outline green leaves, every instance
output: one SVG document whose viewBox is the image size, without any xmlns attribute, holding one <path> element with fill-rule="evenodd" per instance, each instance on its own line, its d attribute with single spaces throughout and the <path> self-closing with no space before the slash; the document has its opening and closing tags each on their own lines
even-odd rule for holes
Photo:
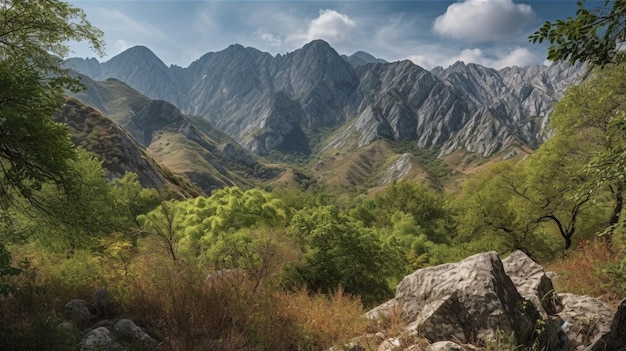
<svg viewBox="0 0 626 351">
<path fill-rule="evenodd" d="M 564 20 L 560 19 L 553 22 L 547 22 L 537 31 L 529 37 L 529 41 L 536 43 L 548 42 L 552 45 L 548 48 L 548 59 L 552 61 L 563 60 L 568 60 L 572 63 L 579 61 L 589 62 L 602 67 L 609 63 L 622 61 L 624 56 L 620 54 L 620 47 L 624 41 L 626 34 L 626 2 L 619 0 L 613 1 L 605 0 L 604 7 L 589 10 L 584 7 L 584 1 L 579 1 L 577 14 L 575 18 L 570 17 Z"/>
<path fill-rule="evenodd" d="M 291 282 L 304 282 L 310 291 L 327 293 L 334 292 L 340 286 L 348 293 L 360 295 L 365 306 L 371 306 L 391 296 L 393 292 L 386 280 L 399 274 L 403 274 L 402 253 L 395 251 L 383 243 L 375 231 L 342 214 L 333 206 L 322 206 L 299 211 L 293 218 L 287 232 L 304 248 L 305 260 L 293 268 L 291 275 Z"/>
<path fill-rule="evenodd" d="M 88 40 L 97 52 L 101 52 L 103 44 L 101 40 L 102 33 L 89 23 L 81 10 L 61 1 L 1 0 L 0 8 L 0 193 L 7 195 L 18 195 L 33 200 L 33 192 L 38 191 L 43 182 L 50 181 L 66 186 L 74 175 L 67 171 L 68 164 L 75 156 L 66 128 L 62 125 L 52 121 L 52 116 L 63 105 L 63 89 L 77 89 L 81 84 L 68 76 L 66 71 L 60 67 L 60 59 L 53 55 L 64 56 L 68 53 L 67 40 Z"/>
</svg>

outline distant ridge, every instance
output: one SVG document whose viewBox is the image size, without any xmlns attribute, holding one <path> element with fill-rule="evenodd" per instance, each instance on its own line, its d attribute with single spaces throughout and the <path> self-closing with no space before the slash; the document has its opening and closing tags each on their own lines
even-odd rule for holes
<svg viewBox="0 0 626 351">
<path fill-rule="evenodd" d="M 553 103 L 561 97 L 565 89 L 579 79 L 584 67 L 560 63 L 550 66 L 514 67 L 496 70 L 473 64 L 457 63 L 447 68 L 437 68 L 430 72 L 408 61 L 386 63 L 360 51 L 349 57 L 341 56 L 325 41 L 316 40 L 290 53 L 274 56 L 256 49 L 234 44 L 221 51 L 205 54 L 186 68 L 167 66 L 145 47 L 134 47 L 104 63 L 74 58 L 67 61 L 68 66 L 96 80 L 116 77 L 151 98 L 168 101 L 187 114 L 201 116 L 256 155 L 267 155 L 273 152 L 303 154 L 365 146 L 379 139 L 395 141 L 413 141 L 417 147 L 438 149 L 444 155 L 459 149 L 486 157 L 514 145 L 538 146 L 544 139 L 546 126 Z"/>
</svg>

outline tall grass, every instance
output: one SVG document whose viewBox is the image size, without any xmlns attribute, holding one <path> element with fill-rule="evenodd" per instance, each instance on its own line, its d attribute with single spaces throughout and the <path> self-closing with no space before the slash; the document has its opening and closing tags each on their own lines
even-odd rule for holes
<svg viewBox="0 0 626 351">
<path fill-rule="evenodd" d="M 59 257 L 33 261 L 30 275 L 21 275 L 10 282 L 17 292 L 0 299 L 0 341 L 3 337 L 17 349 L 29 349 L 29 339 L 39 338 L 31 332 L 38 329 L 42 337 L 55 329 L 62 319 L 61 312 L 64 304 L 74 298 L 83 298 L 89 302 L 95 287 L 105 286 L 113 298 L 115 318 L 129 318 L 144 329 L 159 342 L 161 350 L 185 351 L 202 350 L 319 350 L 346 343 L 350 339 L 366 333 L 371 323 L 366 319 L 359 299 L 345 294 L 340 290 L 330 296 L 310 294 L 304 289 L 291 292 L 281 289 L 277 277 L 269 277 L 259 286 L 256 280 L 248 280 L 245 275 L 228 275 L 215 279 L 207 279 L 207 274 L 193 264 L 174 262 L 165 255 L 143 253 L 131 263 L 127 272 L 121 272 L 116 265 L 104 258 L 95 263 L 89 255 L 77 254 L 72 258 Z M 63 341 L 81 338 L 79 333 L 63 337 Z M 74 274 L 70 279 L 64 280 L 68 273 Z M 3 331 L 3 323 L 12 327 Z"/>
</svg>

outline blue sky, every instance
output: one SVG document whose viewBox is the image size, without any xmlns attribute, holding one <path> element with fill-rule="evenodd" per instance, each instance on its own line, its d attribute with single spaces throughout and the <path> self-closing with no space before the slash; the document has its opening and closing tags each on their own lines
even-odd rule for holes
<svg viewBox="0 0 626 351">
<path fill-rule="evenodd" d="M 140 1 L 80 1 L 69 1 L 85 11 L 89 20 L 105 32 L 106 56 L 98 59 L 102 62 L 135 45 L 147 46 L 168 65 L 173 64 L 185 67 L 205 53 L 219 51 L 235 43 L 265 51 L 274 55 L 294 51 L 313 39 L 324 39 L 341 54 L 351 54 L 360 50 L 389 61 L 408 59 L 427 69 L 437 66 L 447 66 L 459 60 L 497 68 L 514 65 L 523 66 L 545 63 L 546 46 L 528 43 L 527 37 L 546 21 L 575 15 L 577 7 L 575 0 L 528 0 L 524 1 L 502 0 L 470 0 L 448 1 L 439 0 L 369 1 Z M 71 44 L 75 57 L 93 57 L 94 53 L 82 44 Z"/>
</svg>

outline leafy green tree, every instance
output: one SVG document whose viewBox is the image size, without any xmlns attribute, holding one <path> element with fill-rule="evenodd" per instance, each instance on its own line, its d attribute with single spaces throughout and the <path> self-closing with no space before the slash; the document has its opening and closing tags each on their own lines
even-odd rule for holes
<svg viewBox="0 0 626 351">
<path fill-rule="evenodd" d="M 139 221 L 148 232 L 154 234 L 166 247 L 173 259 L 177 259 L 176 250 L 182 251 L 194 258 L 203 261 L 212 261 L 214 257 L 206 256 L 211 253 L 210 248 L 220 241 L 231 236 L 241 229 L 259 227 L 284 227 L 286 220 L 286 210 L 280 200 L 273 197 L 270 193 L 256 188 L 244 191 L 236 187 L 230 187 L 217 190 L 209 197 L 200 197 L 184 201 L 168 201 L 146 215 L 139 216 Z"/>
<path fill-rule="evenodd" d="M 14 218 L 19 222 L 23 223 L 20 236 L 26 240 L 31 236 L 46 244 L 48 248 L 59 250 L 67 250 L 71 253 L 74 249 L 83 248 L 94 248 L 99 246 L 98 239 L 115 231 L 124 232 L 131 232 L 133 222 L 126 210 L 116 198 L 111 185 L 105 175 L 101 162 L 82 149 L 77 149 L 77 155 L 75 159 L 69 162 L 67 166 L 75 175 L 69 188 L 61 187 L 50 181 L 42 184 L 41 190 L 37 192 L 37 197 L 46 211 L 33 210 L 29 206 L 30 202 L 23 198 L 15 203 L 12 209 Z"/>
<path fill-rule="evenodd" d="M 562 60 L 568 60 L 572 63 L 579 61 L 588 62 L 600 66 L 604 66 L 609 63 L 624 61 L 624 56 L 621 52 L 621 46 L 626 40 L 626 0 L 604 0 L 604 6 L 593 9 L 585 9 L 585 0 L 577 1 L 578 10 L 575 18 L 560 19 L 553 22 L 547 22 L 537 31 L 529 37 L 530 41 L 536 43 L 546 41 L 551 44 L 548 50 L 548 59 L 553 61 Z"/>
<path fill-rule="evenodd" d="M 87 21 L 83 11 L 63 2 L 55 0 L 3 0 L 0 4 L 0 196 L 6 204 L 15 196 L 24 196 L 36 206 L 42 205 L 32 196 L 47 180 L 67 185 L 73 176 L 66 164 L 75 157 L 67 130 L 61 125 L 52 121 L 52 116 L 63 104 L 63 93 L 66 88 L 79 89 L 78 81 L 71 78 L 60 66 L 59 57 L 65 56 L 69 50 L 67 44 L 70 40 L 87 40 L 98 53 L 102 52 L 103 43 L 101 39 L 102 33 Z"/>
<path fill-rule="evenodd" d="M 363 302 L 367 307 L 391 297 L 392 293 L 388 280 L 405 273 L 405 267 L 402 254 L 383 242 L 374 229 L 364 227 L 362 223 L 342 214 L 333 206 L 324 206 L 304 209 L 295 214 L 287 231 L 302 248 L 305 260 L 290 268 L 286 280 L 286 285 L 290 286 L 304 283 L 310 291 L 328 293 L 333 292 L 341 286 L 346 292 L 361 296 Z"/>
<path fill-rule="evenodd" d="M 130 222 L 124 226 L 127 228 L 138 229 L 141 227 L 136 217 L 149 212 L 156 208 L 161 203 L 161 197 L 157 189 L 149 188 L 143 188 L 136 173 L 131 172 L 127 172 L 123 177 L 112 181 L 111 194 L 116 203 L 122 217 Z"/>
<path fill-rule="evenodd" d="M 626 135 L 625 131 L 626 121 L 626 64 L 612 65 L 598 71 L 587 81 L 569 89 L 564 97 L 556 106 L 551 118 L 550 127 L 554 130 L 553 135 L 540 149 L 541 153 L 536 158 L 551 158 L 549 162 L 560 166 L 553 172 L 561 174 L 570 174 L 569 186 L 573 187 L 571 196 L 581 199 L 589 197 L 596 203 L 610 208 L 610 214 L 605 223 L 611 228 L 619 223 L 623 209 L 626 168 L 624 157 L 626 153 Z M 537 168 L 550 169 L 544 163 Z"/>
<path fill-rule="evenodd" d="M 145 232 L 154 237 L 157 243 L 163 246 L 163 247 L 174 262 L 178 260 L 177 243 L 180 239 L 182 234 L 181 205 L 178 201 L 172 200 L 164 201 L 155 209 L 146 214 L 138 215 L 137 221 Z"/>
<path fill-rule="evenodd" d="M 502 252 L 508 252 L 519 248 L 527 252 L 531 251 L 537 239 L 534 234 L 538 226 L 532 206 L 517 194 L 525 186 L 525 180 L 521 175 L 523 171 L 522 165 L 517 165 L 510 162 L 502 162 L 483 170 L 478 174 L 464 183 L 462 194 L 456 203 L 459 208 L 458 212 L 460 217 L 457 221 L 459 226 L 459 235 L 458 240 L 467 241 L 481 240 L 481 236 L 489 238 L 489 247 L 482 248 L 486 250 L 496 250 Z"/>
<path fill-rule="evenodd" d="M 422 229 L 418 232 L 425 234 L 431 241 L 440 243 L 448 241 L 454 233 L 454 226 L 453 219 L 446 205 L 445 196 L 421 184 L 403 181 L 391 183 L 385 190 L 378 194 L 371 200 L 367 200 L 356 206 L 350 211 L 350 215 L 364 222 L 365 225 L 380 228 L 391 228 L 394 224 L 392 219 L 394 214 L 400 212 L 412 216 L 416 224 Z"/>
</svg>

